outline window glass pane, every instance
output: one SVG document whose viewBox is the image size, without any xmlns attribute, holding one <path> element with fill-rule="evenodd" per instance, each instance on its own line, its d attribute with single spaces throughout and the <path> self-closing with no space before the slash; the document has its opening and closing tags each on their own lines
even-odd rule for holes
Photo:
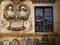
<svg viewBox="0 0 60 45">
<path fill-rule="evenodd" d="M 46 8 L 44 9 L 45 13 L 46 18 L 47 17 L 52 16 L 52 8 Z"/>
<path fill-rule="evenodd" d="M 36 8 L 35 11 L 35 17 L 36 15 L 35 19 L 36 18 L 35 22 L 36 28 L 35 26 L 36 32 L 43 32 L 43 9 L 41 8 Z"/>
<path fill-rule="evenodd" d="M 36 27 L 36 32 L 43 32 L 43 19 L 38 19 L 40 20 L 36 19 L 35 25 L 36 25 L 35 29 Z"/>
<path fill-rule="evenodd" d="M 43 23 L 43 19 L 36 19 L 36 22 L 42 25 Z"/>
<path fill-rule="evenodd" d="M 45 17 L 45 32 L 53 32 L 53 26 L 52 17 Z"/>
<path fill-rule="evenodd" d="M 53 24 L 52 19 L 52 17 L 45 17 L 45 18 L 48 22 L 48 24 Z"/>
<path fill-rule="evenodd" d="M 36 11 L 36 16 L 42 16 L 43 14 L 43 9 L 41 8 L 37 8 L 35 9 Z"/>
<path fill-rule="evenodd" d="M 53 8 L 45 7 L 35 7 L 35 31 L 38 32 L 53 32 L 53 19 L 52 14 L 53 16 L 53 10 L 52 12 Z"/>
<path fill-rule="evenodd" d="M 38 32 L 43 32 L 43 25 L 39 26 L 36 26 L 36 27 L 35 31 Z"/>
</svg>

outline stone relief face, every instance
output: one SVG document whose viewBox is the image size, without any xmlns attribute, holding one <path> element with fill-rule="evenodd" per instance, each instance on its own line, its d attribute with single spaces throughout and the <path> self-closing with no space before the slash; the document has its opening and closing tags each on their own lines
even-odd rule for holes
<svg viewBox="0 0 60 45">
<path fill-rule="evenodd" d="M 18 16 L 20 18 L 28 18 L 30 13 L 30 9 L 28 5 L 24 4 L 20 4 L 22 5 L 19 5 L 19 8 L 18 11 L 19 9 L 18 13 L 19 11 Z"/>
<path fill-rule="evenodd" d="M 5 7 L 4 12 L 4 17 L 6 20 L 14 18 L 16 15 L 15 14 L 15 10 L 16 12 L 14 5 L 13 4 L 9 4 Z"/>
<path fill-rule="evenodd" d="M 20 17 L 21 16 L 26 16 L 27 14 L 27 10 L 25 6 L 21 6 L 19 10 Z"/>
<path fill-rule="evenodd" d="M 7 7 L 6 12 L 8 16 L 13 16 L 15 13 L 13 8 L 14 7 L 10 5 L 10 6 Z"/>
</svg>

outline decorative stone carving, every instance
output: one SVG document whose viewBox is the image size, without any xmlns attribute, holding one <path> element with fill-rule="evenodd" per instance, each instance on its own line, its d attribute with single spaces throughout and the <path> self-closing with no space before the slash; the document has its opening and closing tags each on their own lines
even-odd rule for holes
<svg viewBox="0 0 60 45">
<path fill-rule="evenodd" d="M 14 5 L 15 4 L 10 3 L 12 4 L 8 4 L 4 9 L 4 18 L 8 20 L 12 19 L 16 16 L 15 11 L 16 13 L 16 9 Z"/>
<path fill-rule="evenodd" d="M 23 19 L 24 17 L 24 19 L 29 18 L 30 13 L 30 9 L 28 5 L 23 3 L 19 5 L 18 11 L 19 13 L 18 12 L 18 17 Z"/>
<path fill-rule="evenodd" d="M 20 43 L 18 39 L 13 39 L 12 43 L 11 41 L 12 45 L 20 45 Z"/>
<path fill-rule="evenodd" d="M 4 13 L 3 17 L 7 20 L 9 24 L 8 23 L 7 29 L 10 30 L 19 31 L 17 30 L 21 31 L 19 30 L 25 30 L 26 28 L 26 26 L 24 22 L 26 22 L 27 19 L 29 19 L 30 11 L 30 6 L 29 8 L 28 4 L 24 3 L 21 3 L 21 4 L 17 6 L 17 5 L 13 3 L 10 3 L 6 5 L 3 11 L 4 11 L 3 15 Z M 11 1 L 15 1 L 17 0 L 13 0 Z M 18 2 L 19 0 L 16 1 Z M 20 0 L 20 1 L 21 1 L 22 0 Z"/>
<path fill-rule="evenodd" d="M 3 43 L 3 45 L 10 45 L 10 42 L 8 40 L 4 40 Z"/>
<path fill-rule="evenodd" d="M 7 24 L 8 23 L 4 20 L 1 20 L 1 28 L 4 28 Z"/>
<path fill-rule="evenodd" d="M 32 39 L 29 38 L 29 37 L 25 37 L 20 41 L 21 45 L 33 45 Z"/>
<path fill-rule="evenodd" d="M 11 20 L 8 28 L 10 30 L 20 31 L 18 30 L 25 30 L 26 28 L 24 25 L 24 21 L 20 20 L 13 20 L 12 22 Z"/>
<path fill-rule="evenodd" d="M 12 2 L 16 4 L 21 4 L 19 3 L 26 0 L 11 0 Z"/>
</svg>

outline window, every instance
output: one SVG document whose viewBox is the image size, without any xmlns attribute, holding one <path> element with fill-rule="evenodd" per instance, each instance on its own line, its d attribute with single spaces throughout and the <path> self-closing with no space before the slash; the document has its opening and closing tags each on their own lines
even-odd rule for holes
<svg viewBox="0 0 60 45">
<path fill-rule="evenodd" d="M 53 32 L 54 31 L 53 28 L 53 7 L 35 7 L 35 32 Z"/>
</svg>

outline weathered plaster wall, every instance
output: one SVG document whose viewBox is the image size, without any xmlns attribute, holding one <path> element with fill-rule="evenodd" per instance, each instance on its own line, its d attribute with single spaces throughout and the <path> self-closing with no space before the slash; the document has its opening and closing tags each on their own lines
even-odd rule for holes
<svg viewBox="0 0 60 45">
<path fill-rule="evenodd" d="M 60 45 L 60 0 L 56 0 L 55 5 L 55 18 L 54 22 L 55 20 L 55 25 L 58 36 L 57 37 L 57 42 L 58 44 L 56 45 Z"/>
</svg>

